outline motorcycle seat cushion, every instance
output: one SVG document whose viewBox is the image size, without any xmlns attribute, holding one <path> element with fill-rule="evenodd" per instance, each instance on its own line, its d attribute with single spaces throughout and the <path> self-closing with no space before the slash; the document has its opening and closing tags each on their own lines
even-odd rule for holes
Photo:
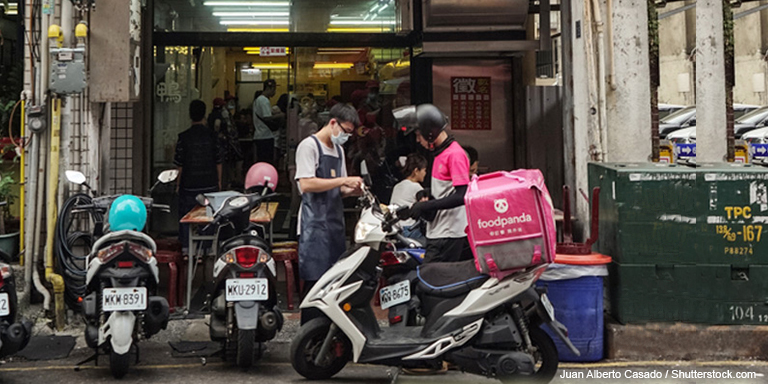
<svg viewBox="0 0 768 384">
<path fill-rule="evenodd" d="M 432 296 L 447 297 L 454 297 L 462 295 L 480 286 L 489 279 L 488 275 L 481 274 L 475 267 L 473 259 L 461 262 L 429 263 L 418 267 L 417 271 L 418 281 L 417 290 Z"/>
</svg>

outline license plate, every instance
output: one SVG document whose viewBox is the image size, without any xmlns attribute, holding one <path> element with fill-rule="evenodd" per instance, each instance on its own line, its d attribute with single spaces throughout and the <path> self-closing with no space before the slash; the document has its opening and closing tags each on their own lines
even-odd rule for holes
<svg viewBox="0 0 768 384">
<path fill-rule="evenodd" d="M 226 301 L 250 301 L 267 300 L 269 297 L 268 284 L 268 280 L 264 278 L 250 278 L 246 279 L 228 279 L 226 282 Z"/>
<path fill-rule="evenodd" d="M 555 319 L 555 311 L 553 307 L 546 294 L 542 294 L 541 297 L 541 302 L 545 309 L 550 319 L 553 320 Z"/>
<path fill-rule="evenodd" d="M 8 293 L 0 293 L 0 316 L 5 316 L 10 314 L 10 308 L 9 297 Z"/>
<path fill-rule="evenodd" d="M 385 287 L 380 290 L 380 301 L 382 309 L 386 309 L 395 305 L 410 301 L 411 296 L 410 289 L 410 282 L 407 280 Z"/>
<path fill-rule="evenodd" d="M 107 288 L 102 291 L 102 308 L 104 312 L 119 311 L 145 310 L 147 307 L 147 292 L 145 287 L 129 287 L 125 288 Z"/>
</svg>

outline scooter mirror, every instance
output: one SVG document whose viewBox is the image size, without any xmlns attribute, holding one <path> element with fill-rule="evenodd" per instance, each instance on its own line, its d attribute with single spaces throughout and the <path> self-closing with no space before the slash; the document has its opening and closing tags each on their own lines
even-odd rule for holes
<svg viewBox="0 0 768 384">
<path fill-rule="evenodd" d="M 209 201 L 208 200 L 205 196 L 204 194 L 198 194 L 196 197 L 196 201 L 199 205 L 203 206 L 207 206 L 209 205 Z"/>
<path fill-rule="evenodd" d="M 371 186 L 372 184 L 372 180 L 370 175 L 368 171 L 367 164 L 366 160 L 362 160 L 361 164 L 360 165 L 360 172 L 363 179 L 366 184 L 366 185 Z"/>
<path fill-rule="evenodd" d="M 66 177 L 68 181 L 75 184 L 82 185 L 86 182 L 86 178 L 85 175 L 78 171 L 67 170 L 65 173 Z"/>
<path fill-rule="evenodd" d="M 175 181 L 178 176 L 178 170 L 174 169 L 170 169 L 164 171 L 160 173 L 158 177 L 158 181 L 162 183 L 168 183 L 174 181 Z"/>
</svg>

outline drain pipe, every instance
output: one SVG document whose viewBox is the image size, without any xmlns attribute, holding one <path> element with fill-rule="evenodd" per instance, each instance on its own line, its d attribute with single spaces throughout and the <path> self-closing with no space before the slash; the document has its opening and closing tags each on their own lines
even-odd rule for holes
<svg viewBox="0 0 768 384">
<path fill-rule="evenodd" d="M 604 36 L 603 25 L 599 0 L 592 0 L 593 16 L 598 38 L 598 48 L 597 52 L 598 58 L 598 72 L 597 76 L 598 94 L 598 103 L 599 121 L 600 141 L 601 161 L 605 162 L 607 159 L 607 132 L 606 95 L 605 72 L 606 74 Z"/>
<path fill-rule="evenodd" d="M 62 276 L 54 273 L 54 252 L 53 248 L 57 213 L 57 206 L 56 205 L 59 174 L 61 121 L 61 99 L 57 97 L 52 98 L 51 108 L 50 153 L 49 164 L 46 224 L 47 224 L 46 235 L 47 235 L 45 249 L 45 277 L 53 286 L 54 293 L 55 315 L 56 326 L 58 330 L 63 330 L 65 323 L 66 310 L 64 302 L 64 281 Z"/>
<path fill-rule="evenodd" d="M 42 215 L 43 197 L 45 190 L 45 169 L 39 164 L 44 164 L 47 159 L 47 151 L 42 150 L 45 146 L 45 136 L 36 133 L 33 137 L 35 144 L 33 150 L 40 156 L 32 156 L 35 161 L 35 166 L 34 173 L 36 173 L 35 182 L 36 184 L 34 192 L 36 203 L 31 206 L 35 209 L 34 219 L 33 254 L 33 279 L 35 288 L 43 297 L 43 308 L 48 312 L 50 308 L 51 295 L 47 288 L 42 284 L 38 270 L 38 265 L 40 258 L 40 246 L 42 226 Z"/>
</svg>

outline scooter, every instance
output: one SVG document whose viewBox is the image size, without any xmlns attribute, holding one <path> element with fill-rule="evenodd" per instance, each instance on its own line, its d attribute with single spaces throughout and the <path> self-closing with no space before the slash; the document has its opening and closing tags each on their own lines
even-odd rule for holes
<svg viewBox="0 0 768 384">
<path fill-rule="evenodd" d="M 31 335 L 32 323 L 27 318 L 22 318 L 17 323 L 17 315 L 18 307 L 15 282 L 11 267 L 7 262 L 10 262 L 10 256 L 0 250 L 0 358 L 11 355 L 24 349 L 28 343 Z"/>
<path fill-rule="evenodd" d="M 217 236 L 219 256 L 214 265 L 213 272 L 213 288 L 209 298 L 211 309 L 209 328 L 211 339 L 222 342 L 224 347 L 224 359 L 234 363 L 245 370 L 252 365 L 255 359 L 260 359 L 263 352 L 263 342 L 273 339 L 282 328 L 284 318 L 277 306 L 276 281 L 276 265 L 271 256 L 271 246 L 264 240 L 263 229 L 250 222 L 250 212 L 263 202 L 273 198 L 276 194 L 239 194 L 226 198 L 214 213 L 214 221 L 204 231 L 210 227 L 218 230 Z M 213 208 L 211 201 L 203 195 L 198 195 L 197 200 L 200 205 Z"/>
<path fill-rule="evenodd" d="M 407 208 L 381 206 L 366 186 L 362 200 L 365 206 L 355 229 L 355 241 L 358 245 L 344 253 L 334 266 L 326 272 L 305 297 L 300 308 L 317 308 L 325 315 L 305 323 L 291 345 L 291 358 L 294 369 L 308 379 L 327 379 L 339 372 L 350 361 L 407 368 L 438 368 L 446 361 L 456 365 L 460 370 L 509 382 L 520 380 L 549 382 L 557 372 L 558 354 L 553 341 L 539 326 L 546 323 L 575 354 L 580 354 L 567 337 L 567 329 L 555 319 L 554 310 L 544 291 L 533 287 L 534 283 L 546 269 L 546 265 L 530 267 L 499 280 L 477 272 L 472 260 L 465 262 L 428 264 L 418 268 L 419 281 L 416 290 L 426 314 L 425 326 L 380 328 L 371 307 L 371 300 L 375 293 L 382 270 L 380 264 L 381 254 L 385 244 L 396 240 L 408 242 L 400 233 L 397 223 L 408 216 Z M 381 293 L 382 302 L 407 303 L 412 299 L 410 282 L 404 281 Z M 363 171 L 367 184 L 371 179 Z"/>
<path fill-rule="evenodd" d="M 104 234 L 96 240 L 87 259 L 86 291 L 82 299 L 82 309 L 86 321 L 85 338 L 87 345 L 95 350 L 94 356 L 86 361 L 93 360 L 97 362 L 100 351 L 110 356 L 110 371 L 115 378 L 121 378 L 127 374 L 130 362 L 130 350 L 134 347 L 138 363 L 139 355 L 137 342 L 141 338 L 148 338 L 166 328 L 169 316 L 169 305 L 165 298 L 157 295 L 159 273 L 155 257 L 156 245 L 153 239 L 144 233 L 132 230 L 111 231 L 105 226 Z M 76 209 L 106 213 L 119 195 L 94 197 L 91 204 L 81 205 Z M 162 173 L 159 180 L 173 181 L 178 173 L 174 169 Z M 70 181 L 83 185 L 84 178 L 69 171 Z M 152 211 L 153 205 L 152 198 L 141 197 L 148 213 Z M 169 211 L 169 206 L 158 206 L 154 207 Z"/>
</svg>

